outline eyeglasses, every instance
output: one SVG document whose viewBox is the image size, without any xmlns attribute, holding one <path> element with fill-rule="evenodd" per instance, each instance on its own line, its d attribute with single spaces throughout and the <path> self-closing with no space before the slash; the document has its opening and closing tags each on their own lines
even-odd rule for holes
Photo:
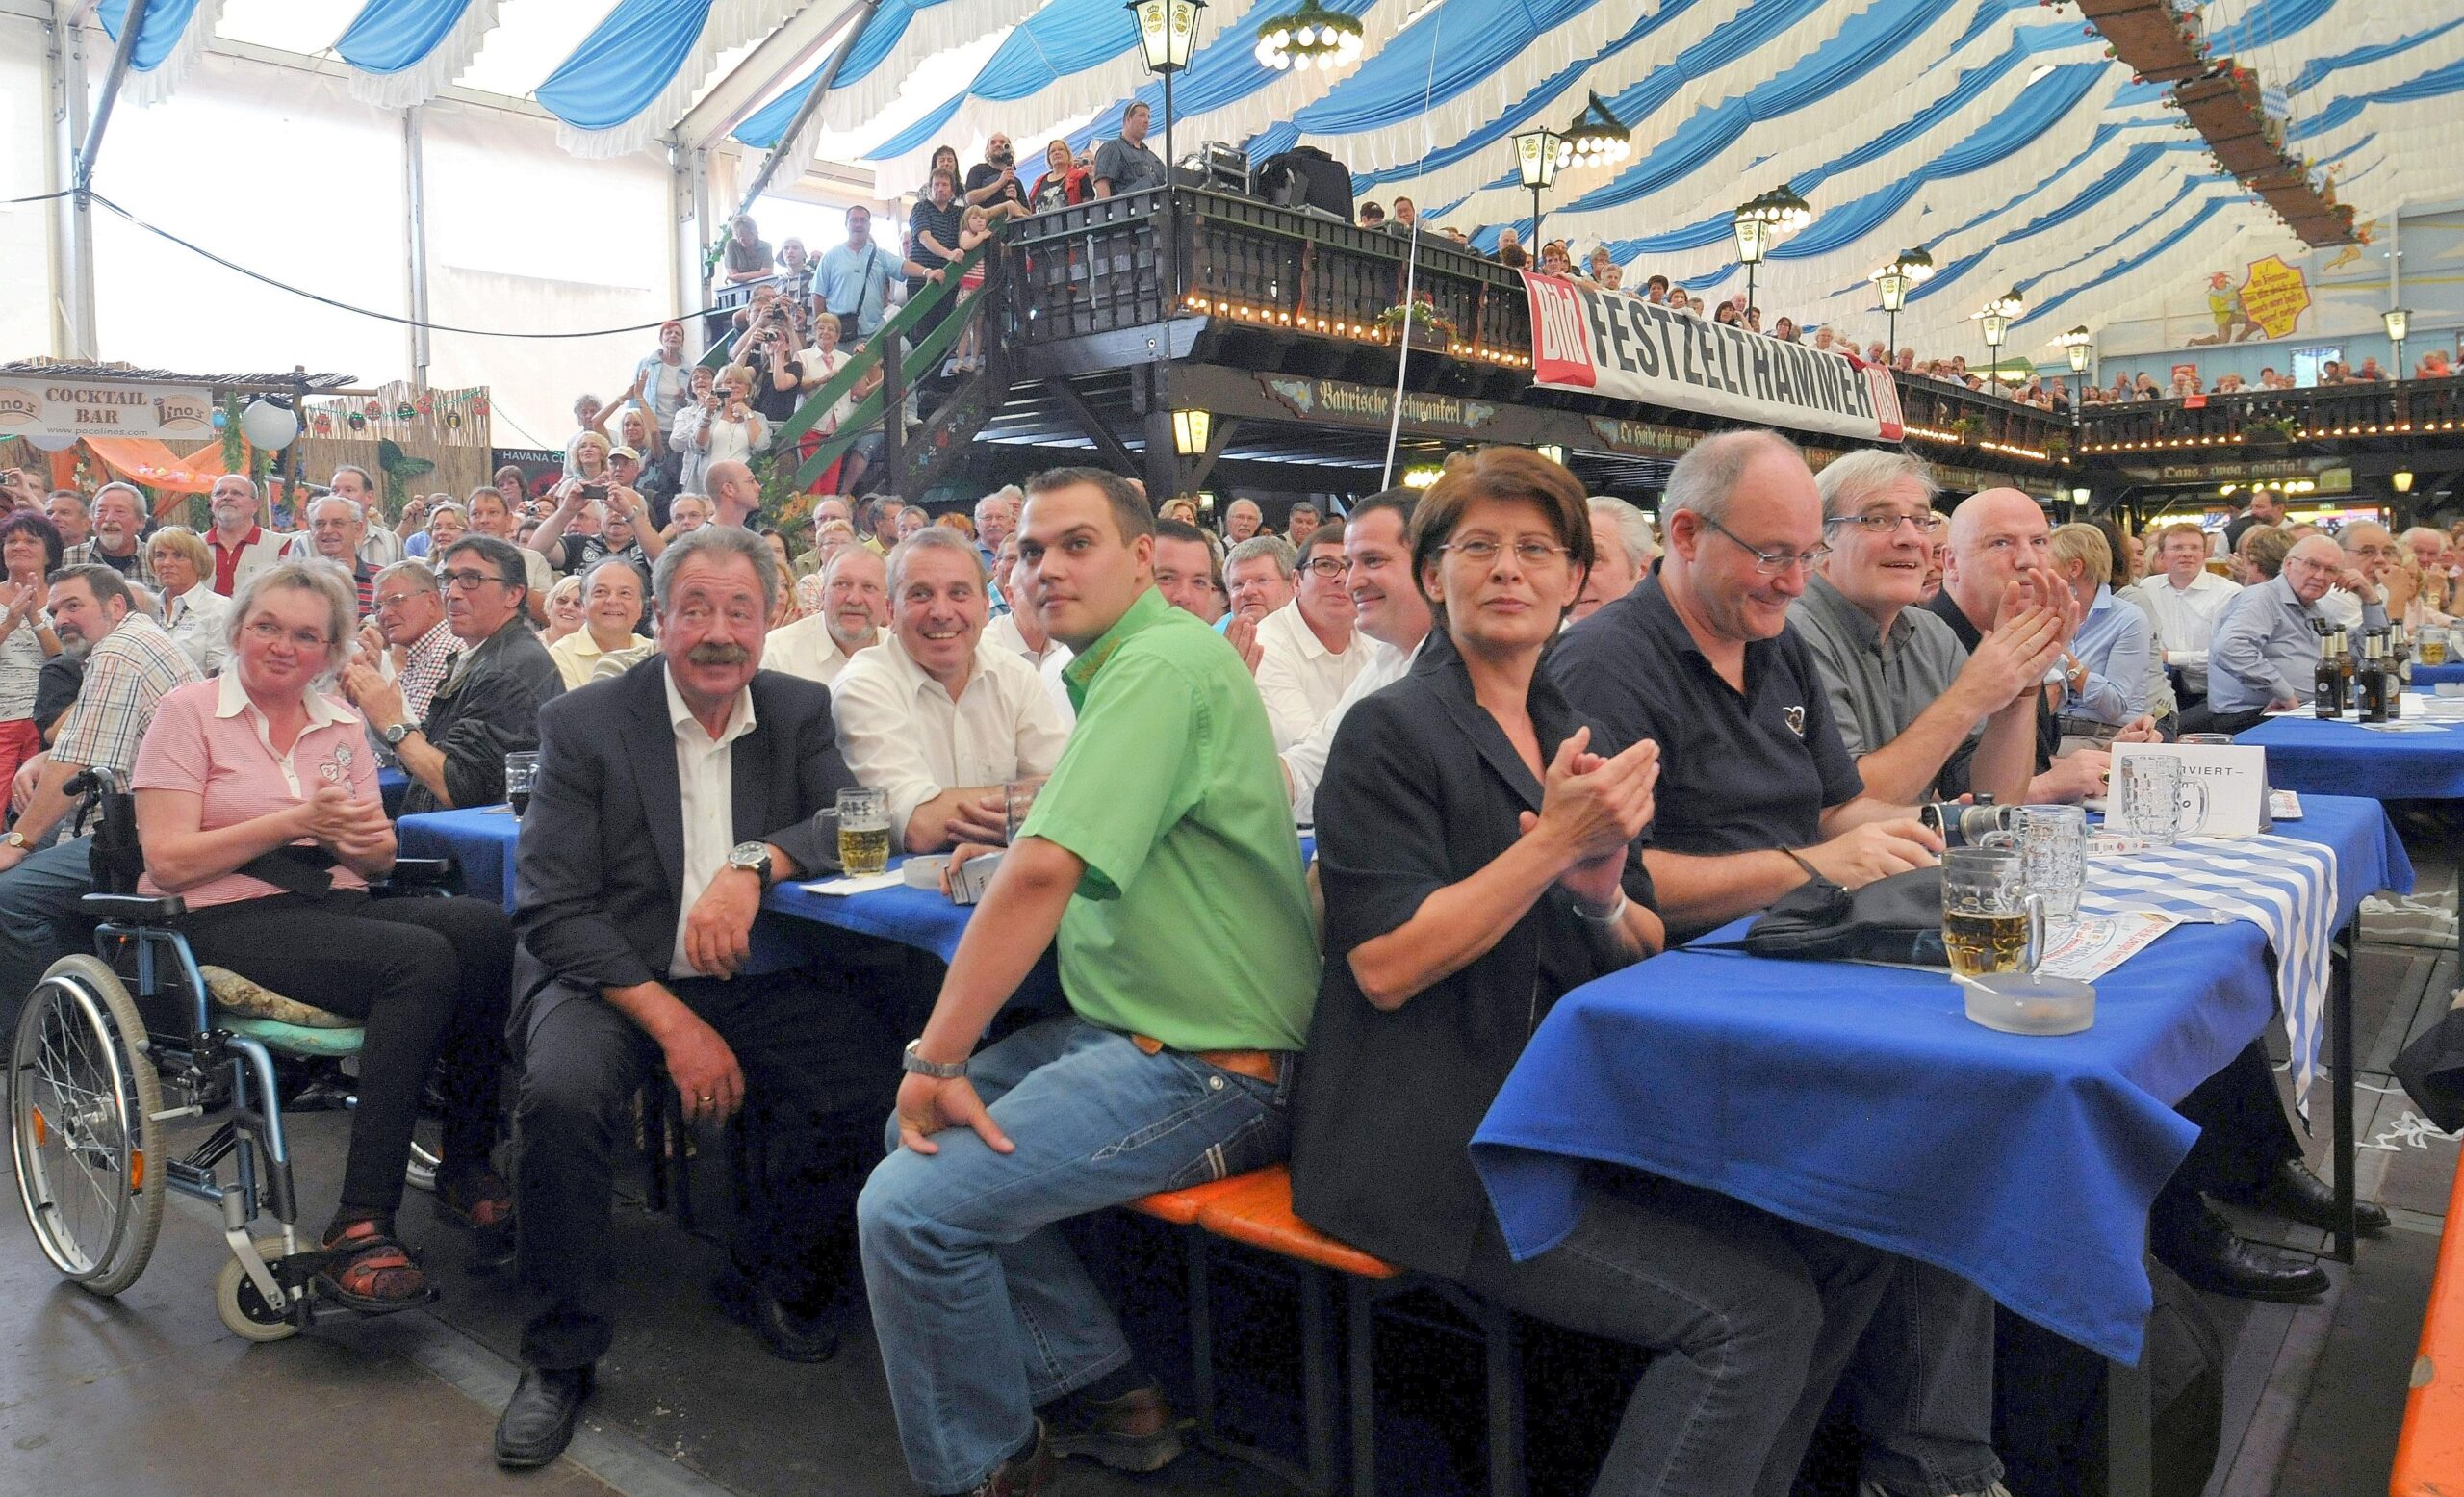
<svg viewBox="0 0 2464 1497">
<path fill-rule="evenodd" d="M 1318 556 L 1304 563 L 1307 570 L 1321 577 L 1333 578 L 1343 575 L 1348 568 L 1346 562 L 1340 558 L 1329 556 Z"/>
<path fill-rule="evenodd" d="M 503 585 L 513 585 L 508 580 L 475 570 L 457 570 L 439 573 L 439 581 L 448 587 L 468 591 L 475 590 L 484 584 L 493 583 Z"/>
<path fill-rule="evenodd" d="M 1547 565 L 1569 555 L 1566 548 L 1527 538 L 1516 542 L 1511 548 L 1518 562 L 1528 569 Z M 1466 540 L 1439 547 L 1440 552 L 1451 552 L 1476 566 L 1485 566 L 1494 562 L 1505 548 L 1487 538 Z"/>
<path fill-rule="evenodd" d="M 1754 547 L 1717 522 L 1705 516 L 1705 525 L 1755 556 L 1757 573 L 1766 576 L 1779 576 L 1795 567 L 1810 570 L 1831 554 L 1831 548 L 1825 544 L 1802 553 L 1785 550 L 1766 551 Z"/>
<path fill-rule="evenodd" d="M 1903 523 L 1911 525 L 1922 534 L 1929 536 L 1939 533 L 1946 524 L 1946 517 L 1936 511 L 1929 510 L 1919 514 L 1895 513 L 1886 511 L 1830 517 L 1823 522 L 1826 527 L 1855 525 L 1869 534 L 1886 535 L 1894 533 Z"/>
<path fill-rule="evenodd" d="M 253 638 L 265 644 L 270 644 L 287 637 L 295 648 L 304 651 L 323 648 L 332 642 L 326 634 L 313 629 L 288 630 L 270 618 L 260 618 L 247 625 L 247 632 Z"/>
</svg>

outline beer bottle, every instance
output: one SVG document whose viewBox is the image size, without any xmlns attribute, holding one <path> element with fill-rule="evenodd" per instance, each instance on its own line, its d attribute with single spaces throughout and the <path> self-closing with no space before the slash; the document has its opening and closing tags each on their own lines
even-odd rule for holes
<svg viewBox="0 0 2464 1497">
<path fill-rule="evenodd" d="M 2314 679 L 2314 710 L 2317 718 L 2332 720 L 2340 716 L 2342 708 L 2342 678 L 2330 646 L 2331 632 L 2326 621 L 2313 620 L 2312 626 L 2319 639 L 2319 658 Z"/>
<path fill-rule="evenodd" d="M 2338 663 L 2342 683 L 2340 700 L 2340 710 L 2351 710 L 2357 707 L 2355 680 L 2356 670 L 2356 652 L 2344 626 L 2334 626 L 2331 636 L 2331 654 Z"/>
<path fill-rule="evenodd" d="M 2401 719 L 2402 698 L 2410 674 L 2410 649 L 2406 631 L 2401 622 L 2396 622 L 2389 629 L 2388 699 L 2388 714 L 2390 721 Z"/>
<path fill-rule="evenodd" d="M 2372 630 L 2364 632 L 2359 674 L 2360 720 L 2366 723 L 2383 723 L 2388 720 L 2387 698 L 2388 676 L 2385 667 L 2383 632 Z"/>
</svg>

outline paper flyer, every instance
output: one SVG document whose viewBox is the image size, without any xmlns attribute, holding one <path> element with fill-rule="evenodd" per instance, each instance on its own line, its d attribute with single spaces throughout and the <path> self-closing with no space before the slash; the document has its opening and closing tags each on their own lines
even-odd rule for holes
<svg viewBox="0 0 2464 1497">
<path fill-rule="evenodd" d="M 2181 922 L 2177 916 L 2154 911 L 2132 911 L 2116 916 L 2080 918 L 2058 925 L 2048 936 L 2049 948 L 2036 969 L 2040 974 L 2092 982 L 2112 970 Z"/>
</svg>

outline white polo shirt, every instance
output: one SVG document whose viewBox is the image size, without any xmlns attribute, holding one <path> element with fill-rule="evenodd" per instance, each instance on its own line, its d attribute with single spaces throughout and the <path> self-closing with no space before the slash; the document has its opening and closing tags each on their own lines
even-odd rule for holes
<svg viewBox="0 0 2464 1497">
<path fill-rule="evenodd" d="M 1051 772 L 1066 743 L 1069 728 L 1055 710 L 1039 671 L 1006 649 L 979 638 L 974 670 L 956 701 L 911 658 L 893 632 L 848 663 L 833 688 L 833 710 L 842 753 L 860 784 L 886 790 L 891 824 L 901 838 L 916 809 L 950 788 L 1000 785 Z"/>
</svg>

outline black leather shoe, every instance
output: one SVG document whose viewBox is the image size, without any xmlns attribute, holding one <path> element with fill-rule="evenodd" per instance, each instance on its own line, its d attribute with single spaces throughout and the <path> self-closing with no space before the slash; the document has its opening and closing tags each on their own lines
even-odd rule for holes
<svg viewBox="0 0 2464 1497">
<path fill-rule="evenodd" d="M 2216 1211 L 2202 1208 L 2194 1226 L 2158 1234 L 2152 1246 L 2157 1257 L 2195 1288 L 2238 1298 L 2279 1303 L 2303 1303 L 2314 1299 L 2330 1287 L 2327 1273 L 2316 1262 L 2286 1251 L 2239 1238 Z"/>
<path fill-rule="evenodd" d="M 551 1464 L 565 1451 L 573 1435 L 580 1407 L 593 1386 L 592 1369 L 544 1369 L 525 1366 L 514 1392 L 500 1415 L 495 1435 L 495 1462 L 507 1469 L 531 1469 Z"/>
<path fill-rule="evenodd" d="M 2309 1168 L 2303 1160 L 2297 1158 L 2285 1161 L 2257 1191 L 2241 1200 L 2242 1203 L 2323 1231 L 2334 1232 L 2336 1212 L 2333 1188 Z M 2356 1228 L 2363 1235 L 2375 1235 L 2389 1228 L 2390 1217 L 2384 1208 L 2373 1202 L 2356 1201 Z"/>
<path fill-rule="evenodd" d="M 1115 1470 L 1142 1473 L 1161 1469 L 1182 1454 L 1184 1446 L 1180 1424 L 1159 1385 L 1152 1381 L 1109 1400 L 1094 1400 L 1071 1394 L 1048 1409 L 1051 1452 L 1055 1458 L 1086 1456 Z"/>
<path fill-rule="evenodd" d="M 834 1318 L 826 1314 L 808 1314 L 788 1305 L 761 1285 L 731 1266 L 714 1288 L 721 1304 L 730 1318 L 756 1330 L 772 1355 L 785 1361 L 809 1364 L 827 1362 L 837 1355 L 842 1340 Z"/>
</svg>

